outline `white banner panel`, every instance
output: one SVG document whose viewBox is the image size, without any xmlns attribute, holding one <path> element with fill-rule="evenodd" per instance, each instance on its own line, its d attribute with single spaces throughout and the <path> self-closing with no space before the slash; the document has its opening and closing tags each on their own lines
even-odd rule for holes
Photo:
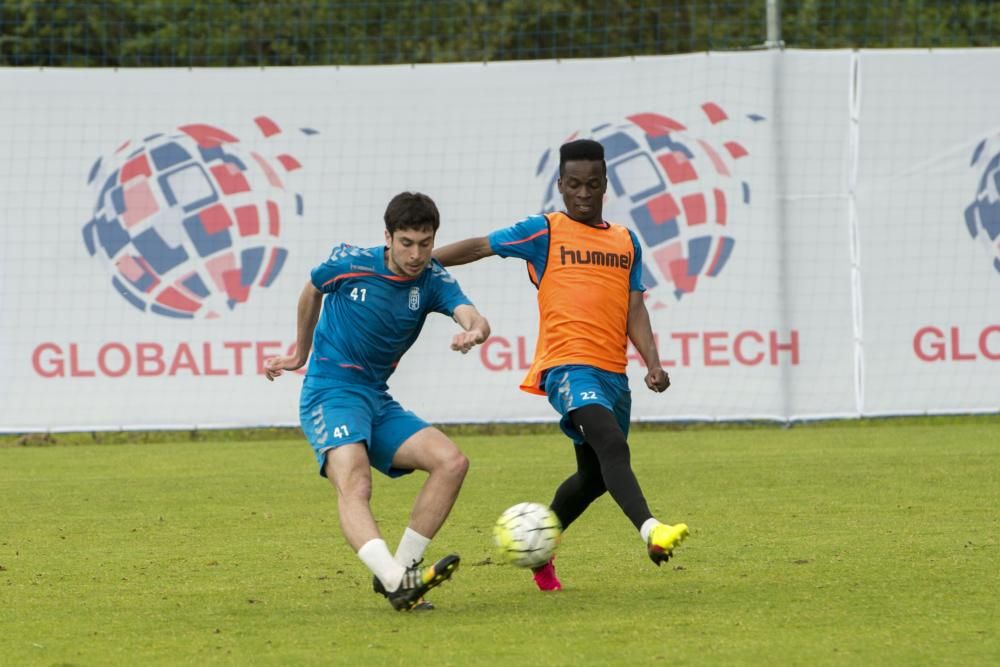
<svg viewBox="0 0 1000 667">
<path fill-rule="evenodd" d="M 865 384 L 887 376 L 870 357 L 876 339 L 872 275 L 865 264 L 863 312 L 856 281 L 857 229 L 868 261 L 869 199 L 851 199 L 854 179 L 872 188 L 852 123 L 857 90 L 850 52 L 782 52 L 585 61 L 257 70 L 0 71 L 0 138 L 8 153 L 0 159 L 0 359 L 9 375 L 0 392 L 0 429 L 6 431 L 296 424 L 299 376 L 265 382 L 259 364 L 294 343 L 296 299 L 312 268 L 340 241 L 366 246 L 381 243 L 384 206 L 400 190 L 430 193 L 443 213 L 438 244 L 485 233 L 561 203 L 553 189 L 558 145 L 571 136 L 597 137 L 607 148 L 610 184 L 604 217 L 631 227 L 642 241 L 651 320 L 674 387 L 660 396 L 645 390 L 638 359 L 630 365 L 636 419 L 824 418 L 859 414 Z M 521 262 L 491 258 L 453 272 L 494 328 L 490 342 L 464 357 L 447 349 L 456 324 L 434 316 L 389 383 L 404 406 L 433 421 L 553 420 L 547 401 L 516 390 L 531 358 L 537 325 L 535 294 Z M 917 324 L 984 334 L 986 354 L 965 366 L 979 370 L 999 345 L 988 324 L 938 318 Z M 951 408 L 910 390 L 875 412 Z M 892 218 L 915 220 L 909 198 L 898 197 Z M 963 214 L 977 190 L 974 178 L 956 228 L 967 236 Z M 943 295 L 955 277 L 943 269 L 936 282 Z M 901 302 L 895 300 L 885 329 L 897 326 Z M 914 266 L 911 256 L 903 255 L 884 260 Z M 897 88 L 907 82 L 903 65 L 895 77 Z M 875 171 L 894 155 L 873 157 Z"/>
<path fill-rule="evenodd" d="M 1000 198 L 998 194 L 1000 167 L 1000 88 L 995 83 L 1000 51 L 992 50 L 863 52 L 861 56 L 862 79 L 859 188 L 858 193 L 864 314 L 865 414 L 988 411 L 1000 410 Z"/>
</svg>

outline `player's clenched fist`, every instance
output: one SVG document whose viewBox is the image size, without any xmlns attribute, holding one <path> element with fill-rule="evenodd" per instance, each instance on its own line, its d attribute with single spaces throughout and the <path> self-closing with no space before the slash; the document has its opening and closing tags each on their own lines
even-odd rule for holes
<svg viewBox="0 0 1000 667">
<path fill-rule="evenodd" d="M 664 392 L 670 385 L 670 381 L 668 373 L 663 368 L 655 368 L 649 370 L 645 378 L 645 381 L 648 388 L 656 392 Z"/>
</svg>

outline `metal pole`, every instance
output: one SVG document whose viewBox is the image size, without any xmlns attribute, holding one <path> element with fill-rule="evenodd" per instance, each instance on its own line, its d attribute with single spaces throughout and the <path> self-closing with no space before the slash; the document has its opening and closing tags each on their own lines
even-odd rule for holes
<svg viewBox="0 0 1000 667">
<path fill-rule="evenodd" d="M 772 49 L 778 49 L 784 47 L 781 37 L 781 15 L 780 0 L 766 0 L 766 35 L 765 48 Z"/>
</svg>

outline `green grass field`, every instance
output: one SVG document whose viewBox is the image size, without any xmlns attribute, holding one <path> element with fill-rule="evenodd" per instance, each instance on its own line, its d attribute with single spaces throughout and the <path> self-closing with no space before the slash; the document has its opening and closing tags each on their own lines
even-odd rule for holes
<svg viewBox="0 0 1000 667">
<path fill-rule="evenodd" d="M 367 664 L 488 665 L 1000 665 L 1000 417 L 983 417 L 742 428 L 641 429 L 632 436 L 633 462 L 655 513 L 667 521 L 686 520 L 694 533 L 668 565 L 658 569 L 649 562 L 637 534 L 609 498 L 601 498 L 564 536 L 557 563 L 565 591 L 539 594 L 526 572 L 496 563 L 490 540 L 492 522 L 505 507 L 523 500 L 546 501 L 573 464 L 569 445 L 551 426 L 543 434 L 454 436 L 473 464 L 451 519 L 430 547 L 429 558 L 455 551 L 464 559 L 453 580 L 432 592 L 433 613 L 398 613 L 371 591 L 371 577 L 339 536 L 333 490 L 316 475 L 310 451 L 301 439 L 175 434 L 177 441 L 82 445 L 88 438 L 59 438 L 46 446 L 22 446 L 10 436 L 0 442 L 0 665 L 214 664 L 253 665 Z M 420 476 L 393 482 L 376 475 L 373 507 L 392 549 L 402 531 Z"/>
</svg>

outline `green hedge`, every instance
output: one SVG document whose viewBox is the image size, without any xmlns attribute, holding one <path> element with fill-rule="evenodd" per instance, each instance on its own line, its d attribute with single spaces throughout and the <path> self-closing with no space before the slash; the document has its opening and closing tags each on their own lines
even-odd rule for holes
<svg viewBox="0 0 1000 667">
<path fill-rule="evenodd" d="M 765 41 L 766 0 L 699 1 L 663 0 L 537 0 L 442 0 L 294 1 L 110 0 L 83 2 L 68 0 L 6 0 L 0 4 L 0 65 L 86 67 L 351 65 L 625 56 L 759 48 Z M 813 0 L 785 1 L 782 6 L 782 38 L 789 47 L 817 48 L 990 46 L 996 43 L 1000 26 L 1000 3 L 983 0 Z"/>
</svg>

